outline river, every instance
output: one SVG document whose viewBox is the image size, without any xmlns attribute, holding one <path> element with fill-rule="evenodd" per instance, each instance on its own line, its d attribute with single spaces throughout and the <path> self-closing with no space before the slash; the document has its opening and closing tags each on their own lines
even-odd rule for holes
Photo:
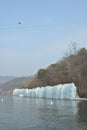
<svg viewBox="0 0 87 130">
<path fill-rule="evenodd" d="M 4 97 L 6 96 L 0 96 L 0 130 L 87 130 L 87 101 L 85 100 L 77 101 L 79 100 L 55 100 L 41 99 L 29 98 L 25 98 L 13 96 L 14 97 L 10 96 Z M 3 97 L 3 101 L 2 99 Z"/>
</svg>

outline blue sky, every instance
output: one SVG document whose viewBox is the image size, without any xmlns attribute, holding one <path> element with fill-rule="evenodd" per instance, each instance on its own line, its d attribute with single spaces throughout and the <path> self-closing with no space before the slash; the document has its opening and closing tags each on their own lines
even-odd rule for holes
<svg viewBox="0 0 87 130">
<path fill-rule="evenodd" d="M 51 64 L 55 63 L 60 60 L 69 49 L 71 42 L 76 42 L 79 48 L 83 47 L 87 48 L 87 0 L 6 0 L 0 0 L 0 75 L 4 75 L 23 76 L 28 76 L 36 74 L 37 70 L 41 68 L 45 68 L 47 67 Z M 20 21 L 22 22 L 19 26 L 18 22 Z"/>
</svg>

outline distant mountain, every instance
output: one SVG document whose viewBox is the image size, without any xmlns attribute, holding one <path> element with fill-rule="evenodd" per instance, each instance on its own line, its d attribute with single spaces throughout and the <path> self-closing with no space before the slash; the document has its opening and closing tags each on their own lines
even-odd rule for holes
<svg viewBox="0 0 87 130">
<path fill-rule="evenodd" d="M 0 92 L 1 94 L 6 94 L 6 95 L 9 95 L 12 94 L 12 92 L 15 88 L 23 88 L 24 87 L 24 82 L 27 79 L 27 77 L 19 77 L 19 78 L 14 78 L 15 79 L 9 80 L 8 82 L 6 82 L 5 83 L 1 85 L 1 87 L 0 87 Z M 28 78 L 29 78 L 29 77 Z"/>
<path fill-rule="evenodd" d="M 5 83 L 17 77 L 11 76 L 0 76 L 0 84 L 4 84 Z M 0 85 L 0 86 L 1 86 L 2 85 Z"/>
</svg>

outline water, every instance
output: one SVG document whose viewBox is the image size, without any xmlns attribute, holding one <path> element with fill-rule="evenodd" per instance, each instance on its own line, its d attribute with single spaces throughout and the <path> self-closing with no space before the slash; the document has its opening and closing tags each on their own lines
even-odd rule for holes
<svg viewBox="0 0 87 130">
<path fill-rule="evenodd" d="M 2 97 L 0 97 L 0 130 L 87 130 L 87 101 L 85 100 L 86 101 L 64 100 L 52 100 L 42 99 L 28 98 L 10 97 L 3 97 L 3 103 L 2 101 Z"/>
</svg>

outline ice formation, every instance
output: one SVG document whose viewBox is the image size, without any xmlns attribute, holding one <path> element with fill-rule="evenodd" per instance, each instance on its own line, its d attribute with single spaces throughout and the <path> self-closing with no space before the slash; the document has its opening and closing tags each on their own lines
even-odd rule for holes
<svg viewBox="0 0 87 130">
<path fill-rule="evenodd" d="M 42 88 L 39 87 L 31 89 L 16 89 L 13 91 L 13 95 L 16 96 L 23 97 L 27 97 L 40 98 L 55 99 L 74 99 L 78 97 L 76 86 L 75 87 L 74 83 L 68 83 L 70 84 L 65 84 L 61 85 L 63 84 L 58 85 L 51 87 L 53 86 L 40 87 Z"/>
</svg>

